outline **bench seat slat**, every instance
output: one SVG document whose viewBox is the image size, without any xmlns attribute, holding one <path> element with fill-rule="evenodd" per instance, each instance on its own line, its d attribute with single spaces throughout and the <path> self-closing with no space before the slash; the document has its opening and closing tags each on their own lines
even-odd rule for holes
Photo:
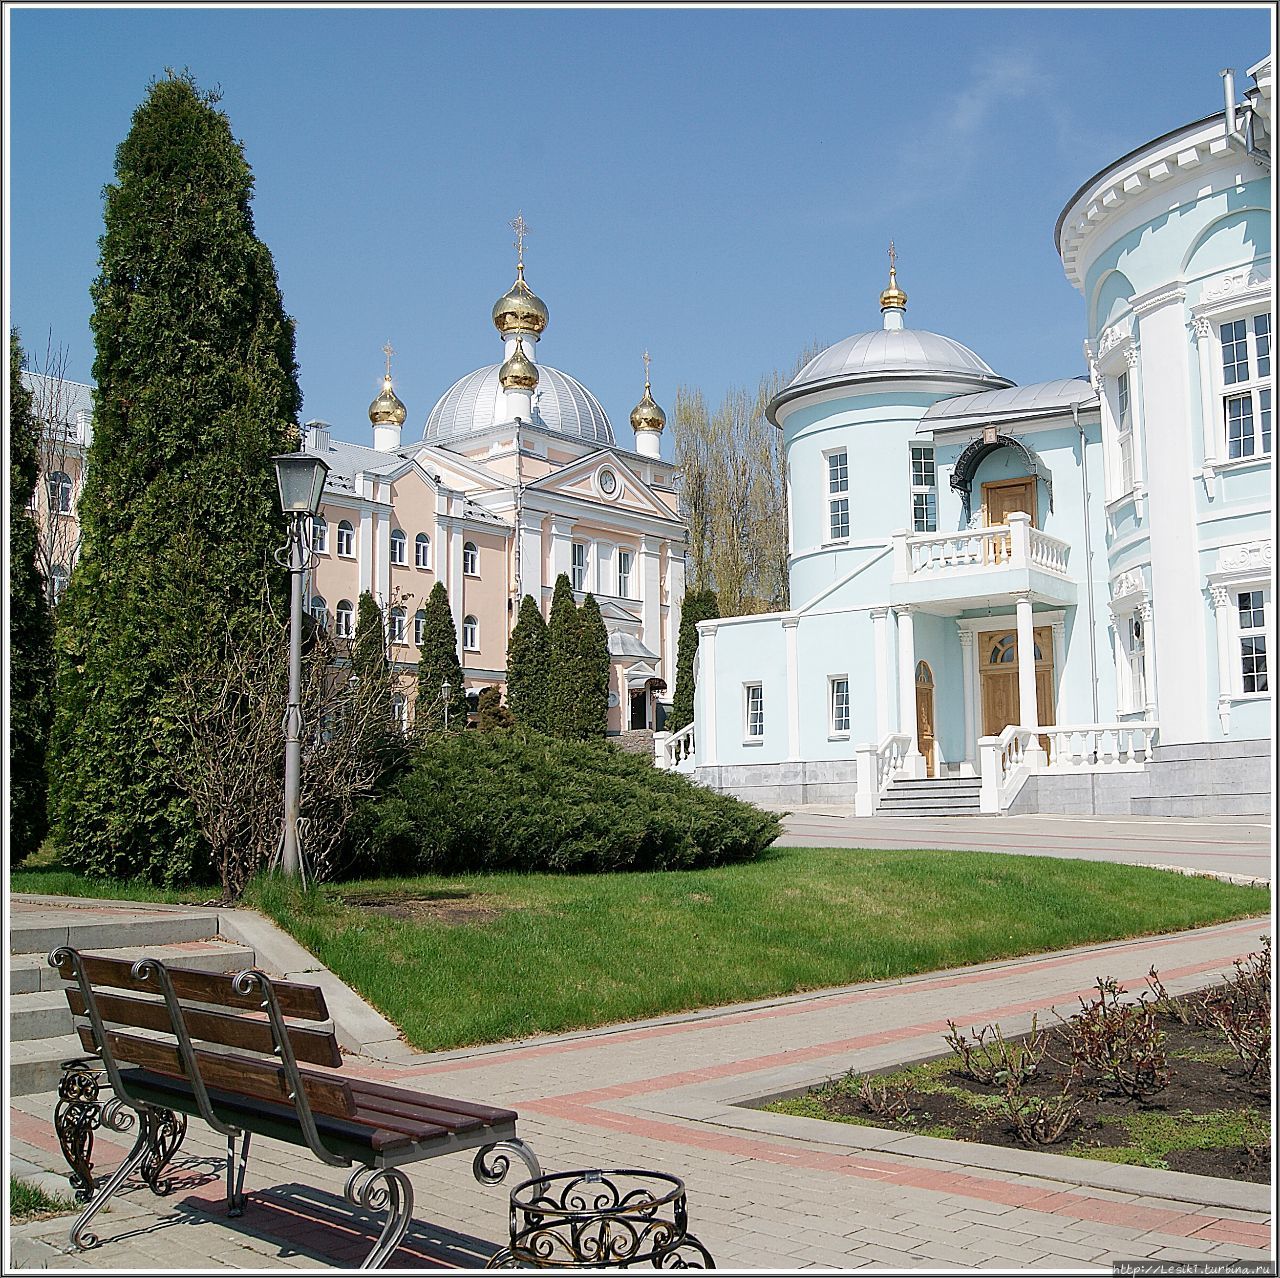
<svg viewBox="0 0 1280 1278">
<path fill-rule="evenodd" d="M 461 1132 L 479 1130 L 486 1125 L 481 1120 L 426 1106 L 375 1097 L 357 1092 L 353 1088 L 353 1098 L 357 1114 L 385 1122 L 390 1127 L 395 1119 L 405 1119 L 417 1122 L 428 1122 L 450 1131 Z"/>
<path fill-rule="evenodd" d="M 177 998 L 248 1010 L 261 1010 L 261 994 L 241 995 L 233 989 L 234 975 L 174 967 L 167 969 Z M 81 962 L 86 976 L 91 984 L 145 993 L 157 993 L 159 988 L 155 980 L 143 981 L 133 976 L 131 961 L 85 955 L 80 955 Z M 283 1015 L 321 1022 L 330 1018 L 320 987 L 273 980 L 272 984 Z M 73 974 L 68 962 L 58 968 L 64 980 L 73 980 Z"/>
<path fill-rule="evenodd" d="M 484 1105 L 476 1102 L 458 1100 L 377 1083 L 358 1078 L 351 1078 L 351 1085 L 354 1093 L 398 1101 L 413 1101 L 444 1111 L 478 1119 L 483 1123 L 511 1122 L 516 1120 L 517 1114 L 512 1110 Z"/>
<path fill-rule="evenodd" d="M 184 1007 L 183 1012 L 188 1031 L 193 1038 L 266 1054 L 274 1053 L 275 1042 L 268 1020 Z M 138 999 L 108 994 L 98 994 L 95 999 L 104 1022 L 170 1033 L 172 1029 L 168 1008 L 162 1001 Z M 289 1027 L 289 1038 L 297 1059 L 313 1064 L 336 1067 L 343 1063 L 334 1033 L 305 1027 Z M 66 992 L 72 1014 L 79 1016 L 87 1015 L 86 1000 L 78 988 L 69 986 Z"/>
<path fill-rule="evenodd" d="M 223 1088 L 259 1099 L 290 1102 L 284 1069 L 251 1058 L 197 1050 L 196 1059 L 206 1086 Z M 107 1030 L 108 1048 L 118 1060 L 127 1061 L 162 1074 L 185 1078 L 185 1070 L 177 1048 L 162 1041 Z M 305 1071 L 302 1078 L 308 1102 L 317 1114 L 346 1117 L 354 1111 L 351 1089 L 346 1080 Z M 82 1042 L 89 1051 L 97 1051 L 91 1026 L 80 1024 L 77 1029 Z"/>
</svg>

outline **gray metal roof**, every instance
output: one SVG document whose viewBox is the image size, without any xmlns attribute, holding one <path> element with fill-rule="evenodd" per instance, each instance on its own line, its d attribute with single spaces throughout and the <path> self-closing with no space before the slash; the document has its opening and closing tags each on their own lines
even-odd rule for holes
<svg viewBox="0 0 1280 1278">
<path fill-rule="evenodd" d="M 922 419 L 922 424 L 1016 416 L 1024 417 L 1050 415 L 1058 411 L 1069 410 L 1072 405 L 1092 406 L 1097 404 L 1097 394 L 1086 378 L 1073 378 L 987 391 L 940 400 L 928 409 Z"/>
<path fill-rule="evenodd" d="M 569 436 L 612 445 L 614 441 L 613 429 L 604 409 L 595 396 L 573 377 L 547 364 L 539 364 L 539 383 L 533 394 L 532 424 Z M 422 437 L 427 442 L 438 442 L 488 430 L 506 417 L 499 377 L 500 364 L 495 363 L 478 369 L 455 382 L 436 403 L 428 417 Z"/>
<path fill-rule="evenodd" d="M 993 370 L 974 352 L 953 339 L 924 330 L 903 328 L 896 330 L 876 330 L 854 334 L 828 348 L 812 359 L 788 385 L 787 392 L 811 384 L 854 375 L 890 372 L 913 373 L 960 373 L 997 377 Z"/>
<path fill-rule="evenodd" d="M 24 384 L 34 397 L 36 409 L 51 407 L 57 409 L 61 420 L 59 424 L 75 425 L 78 412 L 87 413 L 91 420 L 93 412 L 92 386 L 67 379 L 57 379 L 27 370 L 22 370 L 21 377 Z"/>
</svg>

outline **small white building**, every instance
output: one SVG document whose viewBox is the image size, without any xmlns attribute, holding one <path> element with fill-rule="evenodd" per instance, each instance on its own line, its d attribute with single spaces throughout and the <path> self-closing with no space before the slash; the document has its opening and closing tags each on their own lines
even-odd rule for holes
<svg viewBox="0 0 1280 1278">
<path fill-rule="evenodd" d="M 858 811 L 1029 811 L 1184 814 L 1269 812 L 1271 721 L 1267 652 L 1273 648 L 1270 162 L 1271 60 L 1256 64 L 1242 104 L 1227 79 L 1226 109 L 1141 146 L 1086 182 L 1067 204 L 1055 233 L 1065 270 L 1087 301 L 1086 375 L 1018 388 L 956 339 L 908 327 L 906 299 L 892 266 L 879 329 L 857 333 L 816 356 L 773 401 L 768 413 L 782 432 L 789 477 L 791 611 L 701 623 L 695 725 L 665 744 L 666 760 L 718 788 L 770 802 L 857 801 Z"/>
</svg>

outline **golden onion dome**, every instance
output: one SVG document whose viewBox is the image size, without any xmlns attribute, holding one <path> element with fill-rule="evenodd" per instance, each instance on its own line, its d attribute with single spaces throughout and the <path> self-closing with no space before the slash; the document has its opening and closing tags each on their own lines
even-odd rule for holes
<svg viewBox="0 0 1280 1278">
<path fill-rule="evenodd" d="M 898 287 L 896 277 L 896 247 L 891 239 L 889 248 L 890 270 L 889 286 L 881 293 L 880 302 L 882 311 L 892 308 L 906 309 L 907 295 Z"/>
<path fill-rule="evenodd" d="M 666 413 L 652 398 L 648 380 L 646 380 L 644 394 L 641 400 L 633 409 L 630 415 L 630 422 L 634 431 L 646 431 L 661 432 L 666 426 Z"/>
<path fill-rule="evenodd" d="M 403 426 L 407 416 L 407 411 L 405 406 L 392 389 L 392 380 L 389 373 L 384 377 L 382 389 L 369 408 L 370 421 L 374 425 L 386 425 Z"/>
<path fill-rule="evenodd" d="M 545 330 L 549 317 L 546 305 L 533 292 L 525 281 L 521 264 L 514 284 L 493 306 L 492 319 L 499 333 L 505 337 L 517 332 L 529 332 L 539 335 Z"/>
<path fill-rule="evenodd" d="M 539 378 L 537 366 L 529 360 L 524 350 L 522 339 L 518 337 L 516 347 L 511 356 L 504 362 L 499 372 L 500 383 L 504 390 L 511 389 L 532 389 L 537 386 Z"/>
</svg>

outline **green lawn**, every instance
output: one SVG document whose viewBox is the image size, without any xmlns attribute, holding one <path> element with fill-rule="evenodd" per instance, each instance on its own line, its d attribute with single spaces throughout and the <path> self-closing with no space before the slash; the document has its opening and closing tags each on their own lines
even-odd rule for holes
<svg viewBox="0 0 1280 1278">
<path fill-rule="evenodd" d="M 561 1031 L 1063 948 L 1089 942 L 1189 928 L 1268 912 L 1268 891 L 1120 865 L 985 853 L 774 848 L 756 862 L 705 870 L 603 875 L 502 874 L 384 880 L 326 886 L 304 894 L 274 878 L 253 884 L 246 901 L 273 918 L 394 1022 L 421 1049 L 439 1049 Z M 396 919 L 342 902 L 359 893 L 434 899 L 452 918 Z M 36 869 L 13 874 L 13 891 L 79 891 L 84 882 L 57 870 Z M 102 884 L 100 895 L 130 896 L 127 883 Z"/>
</svg>

